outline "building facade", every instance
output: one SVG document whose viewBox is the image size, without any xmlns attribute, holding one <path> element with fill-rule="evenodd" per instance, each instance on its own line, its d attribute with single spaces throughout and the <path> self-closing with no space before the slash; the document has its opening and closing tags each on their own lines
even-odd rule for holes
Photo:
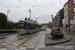
<svg viewBox="0 0 75 50">
<path fill-rule="evenodd" d="M 67 1 L 69 2 L 65 3 L 64 8 L 64 25 L 66 26 L 68 24 L 69 27 L 69 22 L 70 19 L 70 30 L 73 31 L 74 30 L 75 22 L 75 0 L 69 0 Z M 68 26 L 68 31 L 69 29 L 69 28 Z"/>
<path fill-rule="evenodd" d="M 56 19 L 57 17 L 56 21 L 57 27 L 60 27 L 60 11 L 59 10 L 57 14 L 56 15 Z"/>
<path fill-rule="evenodd" d="M 69 2 L 65 3 L 64 8 L 64 27 L 65 29 L 68 24 L 69 26 L 68 20 L 69 22 L 68 17 L 69 19 L 68 14 L 68 3 Z"/>
<path fill-rule="evenodd" d="M 63 23 L 62 22 L 64 18 L 64 9 L 63 7 L 60 11 L 60 27 L 62 27 Z"/>
<path fill-rule="evenodd" d="M 53 19 L 53 24 L 52 25 L 53 27 L 57 27 L 56 20 L 57 22 L 57 18 L 55 16 Z"/>
<path fill-rule="evenodd" d="M 64 18 L 64 8 L 62 8 L 62 9 L 58 11 L 56 15 L 53 19 L 53 26 L 56 27 L 62 27 L 62 21 Z"/>
</svg>

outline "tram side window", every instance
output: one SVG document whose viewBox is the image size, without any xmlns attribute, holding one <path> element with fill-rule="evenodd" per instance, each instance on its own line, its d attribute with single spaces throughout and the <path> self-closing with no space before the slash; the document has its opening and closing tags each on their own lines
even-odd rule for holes
<svg viewBox="0 0 75 50">
<path fill-rule="evenodd" d="M 35 28 L 37 28 L 37 25 L 35 25 Z"/>
<path fill-rule="evenodd" d="M 36 29 L 36 25 L 34 25 L 34 29 Z"/>
<path fill-rule="evenodd" d="M 30 24 L 30 29 L 33 29 L 32 24 Z"/>
<path fill-rule="evenodd" d="M 18 26 L 19 29 L 24 29 L 24 26 Z"/>
<path fill-rule="evenodd" d="M 24 28 L 24 23 L 19 23 L 18 25 L 18 29 L 24 29 L 25 27 Z"/>
<path fill-rule="evenodd" d="M 30 27 L 28 23 L 26 26 L 27 31 L 28 29 L 29 31 L 29 27 Z"/>
<path fill-rule="evenodd" d="M 34 29 L 34 25 L 32 23 L 31 25 L 31 29 Z"/>
<path fill-rule="evenodd" d="M 33 28 L 31 24 L 27 24 L 26 29 L 29 30 Z"/>
</svg>

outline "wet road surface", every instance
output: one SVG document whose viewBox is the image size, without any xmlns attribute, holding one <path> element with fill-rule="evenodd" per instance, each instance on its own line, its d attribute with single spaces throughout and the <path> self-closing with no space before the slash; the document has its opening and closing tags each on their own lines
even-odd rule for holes
<svg viewBox="0 0 75 50">
<path fill-rule="evenodd" d="M 52 31 L 49 29 L 46 30 L 48 31 L 40 31 L 36 33 L 23 35 L 17 34 L 7 35 L 3 37 L 5 38 L 1 39 L 0 40 L 0 50 L 74 50 L 75 48 L 75 35 L 68 35 L 71 36 L 73 39 L 70 41 L 65 43 L 53 45 L 50 45 L 46 46 L 45 43 L 45 35 L 46 33 L 50 33 Z M 66 48 L 64 48 L 65 46 Z M 67 47 L 68 47 L 69 48 L 67 48 Z M 70 48 L 72 49 L 69 49 Z"/>
<path fill-rule="evenodd" d="M 9 35 L 3 36 L 5 38 L 1 39 L 0 40 L 0 47 L 1 49 L 10 50 L 15 50 L 13 49 L 18 50 L 24 49 L 25 50 L 27 49 L 27 50 L 31 48 L 35 49 L 33 50 L 40 48 L 45 48 L 45 33 L 48 31 L 39 31 L 39 32 L 31 34 L 22 35 L 18 34 Z"/>
</svg>

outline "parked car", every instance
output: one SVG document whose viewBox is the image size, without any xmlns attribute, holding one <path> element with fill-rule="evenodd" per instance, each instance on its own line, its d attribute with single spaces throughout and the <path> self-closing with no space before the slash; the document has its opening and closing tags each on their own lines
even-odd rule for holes
<svg viewBox="0 0 75 50">
<path fill-rule="evenodd" d="M 42 26 L 41 31 L 46 31 L 46 29 L 47 28 L 43 27 Z"/>
</svg>

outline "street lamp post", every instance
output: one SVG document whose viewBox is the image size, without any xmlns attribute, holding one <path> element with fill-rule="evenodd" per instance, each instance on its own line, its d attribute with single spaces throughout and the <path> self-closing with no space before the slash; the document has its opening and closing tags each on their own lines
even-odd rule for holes
<svg viewBox="0 0 75 50">
<path fill-rule="evenodd" d="M 51 38 L 50 34 L 51 35 L 52 35 L 53 29 L 53 15 L 51 15 L 52 21 L 52 27 L 51 25 L 52 29 L 52 32 L 50 33 L 49 38 L 50 40 Z"/>
<path fill-rule="evenodd" d="M 52 19 L 52 32 L 53 30 L 53 15 L 51 15 Z"/>
<path fill-rule="evenodd" d="M 30 15 L 30 21 L 31 19 L 31 9 L 29 9 Z"/>
<path fill-rule="evenodd" d="M 8 18 L 8 13 L 10 13 L 9 8 L 7 11 L 7 23 L 9 21 Z M 7 25 L 7 30 L 8 28 L 8 23 Z"/>
<path fill-rule="evenodd" d="M 70 14 L 69 16 L 69 33 L 70 31 Z"/>
<path fill-rule="evenodd" d="M 52 19 L 52 32 L 53 30 L 53 15 L 51 15 Z"/>
<path fill-rule="evenodd" d="M 7 11 L 7 22 L 8 20 L 8 13 L 10 13 L 9 8 Z"/>
</svg>

